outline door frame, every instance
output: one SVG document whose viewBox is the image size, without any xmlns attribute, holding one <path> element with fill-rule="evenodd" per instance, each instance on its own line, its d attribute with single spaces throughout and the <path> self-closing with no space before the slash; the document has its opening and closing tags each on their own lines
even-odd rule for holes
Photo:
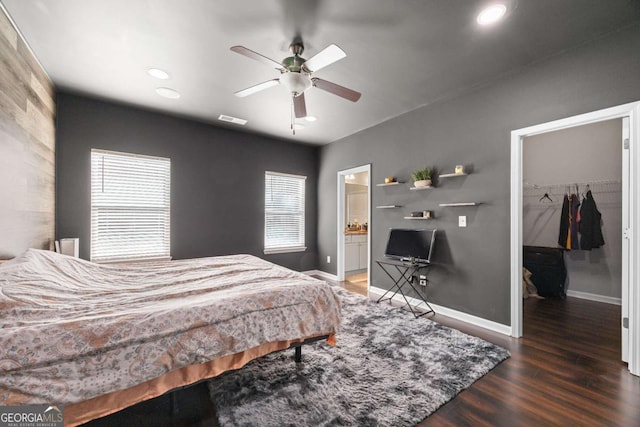
<svg viewBox="0 0 640 427">
<path fill-rule="evenodd" d="M 635 375 L 640 375 L 640 288 L 638 284 L 638 274 L 640 263 L 640 239 L 636 238 L 632 230 L 640 230 L 640 149 L 637 145 L 640 140 L 640 101 L 604 109 L 511 131 L 511 175 L 510 248 L 511 260 L 510 264 L 511 308 L 511 336 L 516 337 L 522 336 L 522 225 L 522 188 L 523 184 L 522 163 L 522 144 L 525 137 L 612 119 L 629 117 L 629 175 L 628 188 L 629 228 L 623 237 L 629 239 L 629 258 L 623 261 L 623 268 L 628 268 L 628 290 L 626 302 L 623 284 L 622 304 L 628 306 L 628 331 L 629 341 L 627 358 L 629 371 Z"/>
<path fill-rule="evenodd" d="M 344 252 L 345 239 L 344 230 L 346 225 L 345 214 L 345 178 L 347 175 L 365 172 L 368 172 L 367 201 L 368 218 L 367 241 L 367 277 L 368 275 L 367 289 L 369 289 L 370 282 L 371 262 L 371 234 L 372 224 L 371 211 L 372 194 L 371 163 L 364 165 L 339 171 L 337 173 L 337 250 L 336 254 L 337 276 L 337 280 L 341 281 L 345 280 L 345 250 Z"/>
</svg>

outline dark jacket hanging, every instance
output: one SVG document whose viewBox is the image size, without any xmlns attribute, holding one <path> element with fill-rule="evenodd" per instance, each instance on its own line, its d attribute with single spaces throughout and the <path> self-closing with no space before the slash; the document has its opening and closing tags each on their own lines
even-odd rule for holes
<svg viewBox="0 0 640 427">
<path fill-rule="evenodd" d="M 559 236 L 558 241 L 558 245 L 563 248 L 567 248 L 567 238 L 569 234 L 569 216 L 570 212 L 569 205 L 569 198 L 567 194 L 565 194 L 562 207 L 561 214 Z"/>
<path fill-rule="evenodd" d="M 580 214 L 581 219 L 580 224 L 580 232 L 581 236 L 580 243 L 581 249 L 588 250 L 601 247 L 605 243 L 603 237 L 601 226 L 601 214 L 598 210 L 592 195 L 591 191 L 588 191 L 582 203 Z"/>
</svg>

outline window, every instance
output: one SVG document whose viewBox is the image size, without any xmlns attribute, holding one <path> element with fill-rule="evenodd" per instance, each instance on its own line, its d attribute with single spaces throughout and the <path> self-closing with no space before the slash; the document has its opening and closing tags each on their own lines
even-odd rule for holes
<svg viewBox="0 0 640 427">
<path fill-rule="evenodd" d="M 306 250 L 305 243 L 305 176 L 292 175 L 273 172 L 265 172 L 265 254 L 302 251 Z"/>
<path fill-rule="evenodd" d="M 94 149 L 91 153 L 91 261 L 106 261 L 169 258 L 170 252 L 170 159 L 107 151 Z"/>
</svg>

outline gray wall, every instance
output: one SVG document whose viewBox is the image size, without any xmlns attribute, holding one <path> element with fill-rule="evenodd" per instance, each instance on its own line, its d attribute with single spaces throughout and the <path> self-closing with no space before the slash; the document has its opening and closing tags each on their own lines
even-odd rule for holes
<svg viewBox="0 0 640 427">
<path fill-rule="evenodd" d="M 58 96 L 58 115 L 56 165 L 57 181 L 57 237 L 80 237 L 80 257 L 88 259 L 90 231 L 90 149 L 96 148 L 171 158 L 171 255 L 177 259 L 239 253 L 250 253 L 296 270 L 316 269 L 317 260 L 316 244 L 317 204 L 317 148 L 272 139 L 160 114 L 61 92 Z M 264 210 L 264 174 L 266 170 L 307 176 L 306 199 L 306 226 L 307 252 L 263 256 Z"/>
<path fill-rule="evenodd" d="M 602 228 L 605 246 L 590 251 L 572 250 L 564 253 L 568 272 L 568 290 L 616 298 L 621 298 L 622 220 L 622 194 L 620 181 L 622 177 L 622 119 L 617 119 L 524 138 L 523 149 L 523 178 L 526 183 L 538 185 L 539 189 L 525 185 L 523 196 L 523 245 L 557 247 L 562 201 L 567 189 L 558 183 L 591 183 L 592 194 L 602 216 Z M 546 191 L 554 202 L 539 200 Z M 580 192 L 586 192 L 585 186 L 581 185 Z M 575 186 L 570 190 L 575 193 Z"/>
<path fill-rule="evenodd" d="M 418 192 L 408 191 L 408 185 L 395 187 L 374 187 L 372 206 L 396 203 L 405 206 L 400 210 L 374 210 L 371 221 L 372 255 L 374 259 L 383 256 L 388 227 L 418 227 L 401 218 L 412 210 L 433 209 L 437 219 L 420 225 L 439 228 L 434 257 L 437 264 L 431 273 L 430 297 L 435 303 L 504 324 L 510 324 L 509 241 L 510 175 L 510 131 L 532 125 L 629 102 L 640 100 L 640 26 L 635 26 L 502 77 L 497 82 L 455 99 L 426 106 L 324 147 L 321 151 L 319 182 L 319 267 L 327 272 L 335 273 L 335 263 L 326 264 L 326 255 L 336 256 L 336 171 L 368 163 L 372 164 L 372 184 L 383 182 L 384 177 L 392 175 L 408 181 L 411 171 L 423 166 L 435 166 L 448 173 L 457 164 L 472 165 L 474 174 L 440 181 L 435 189 Z M 439 208 L 438 203 L 450 201 L 480 201 L 483 205 L 467 208 Z M 389 284 L 378 267 L 372 267 L 372 285 L 388 289 Z M 467 215 L 468 228 L 457 228 L 457 215 Z"/>
<path fill-rule="evenodd" d="M 55 187 L 55 106 L 53 84 L 0 7 L 0 259 L 13 257 L 31 247 L 49 250 L 54 239 Z"/>
</svg>

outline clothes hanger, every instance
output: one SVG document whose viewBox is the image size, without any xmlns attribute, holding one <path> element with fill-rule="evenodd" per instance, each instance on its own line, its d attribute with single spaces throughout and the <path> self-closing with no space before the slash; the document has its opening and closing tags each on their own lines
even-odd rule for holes
<svg viewBox="0 0 640 427">
<path fill-rule="evenodd" d="M 539 202 L 543 202 L 544 200 L 548 200 L 549 202 L 553 202 L 553 201 L 549 195 L 548 192 L 545 192 L 543 196 L 539 199 Z"/>
</svg>

